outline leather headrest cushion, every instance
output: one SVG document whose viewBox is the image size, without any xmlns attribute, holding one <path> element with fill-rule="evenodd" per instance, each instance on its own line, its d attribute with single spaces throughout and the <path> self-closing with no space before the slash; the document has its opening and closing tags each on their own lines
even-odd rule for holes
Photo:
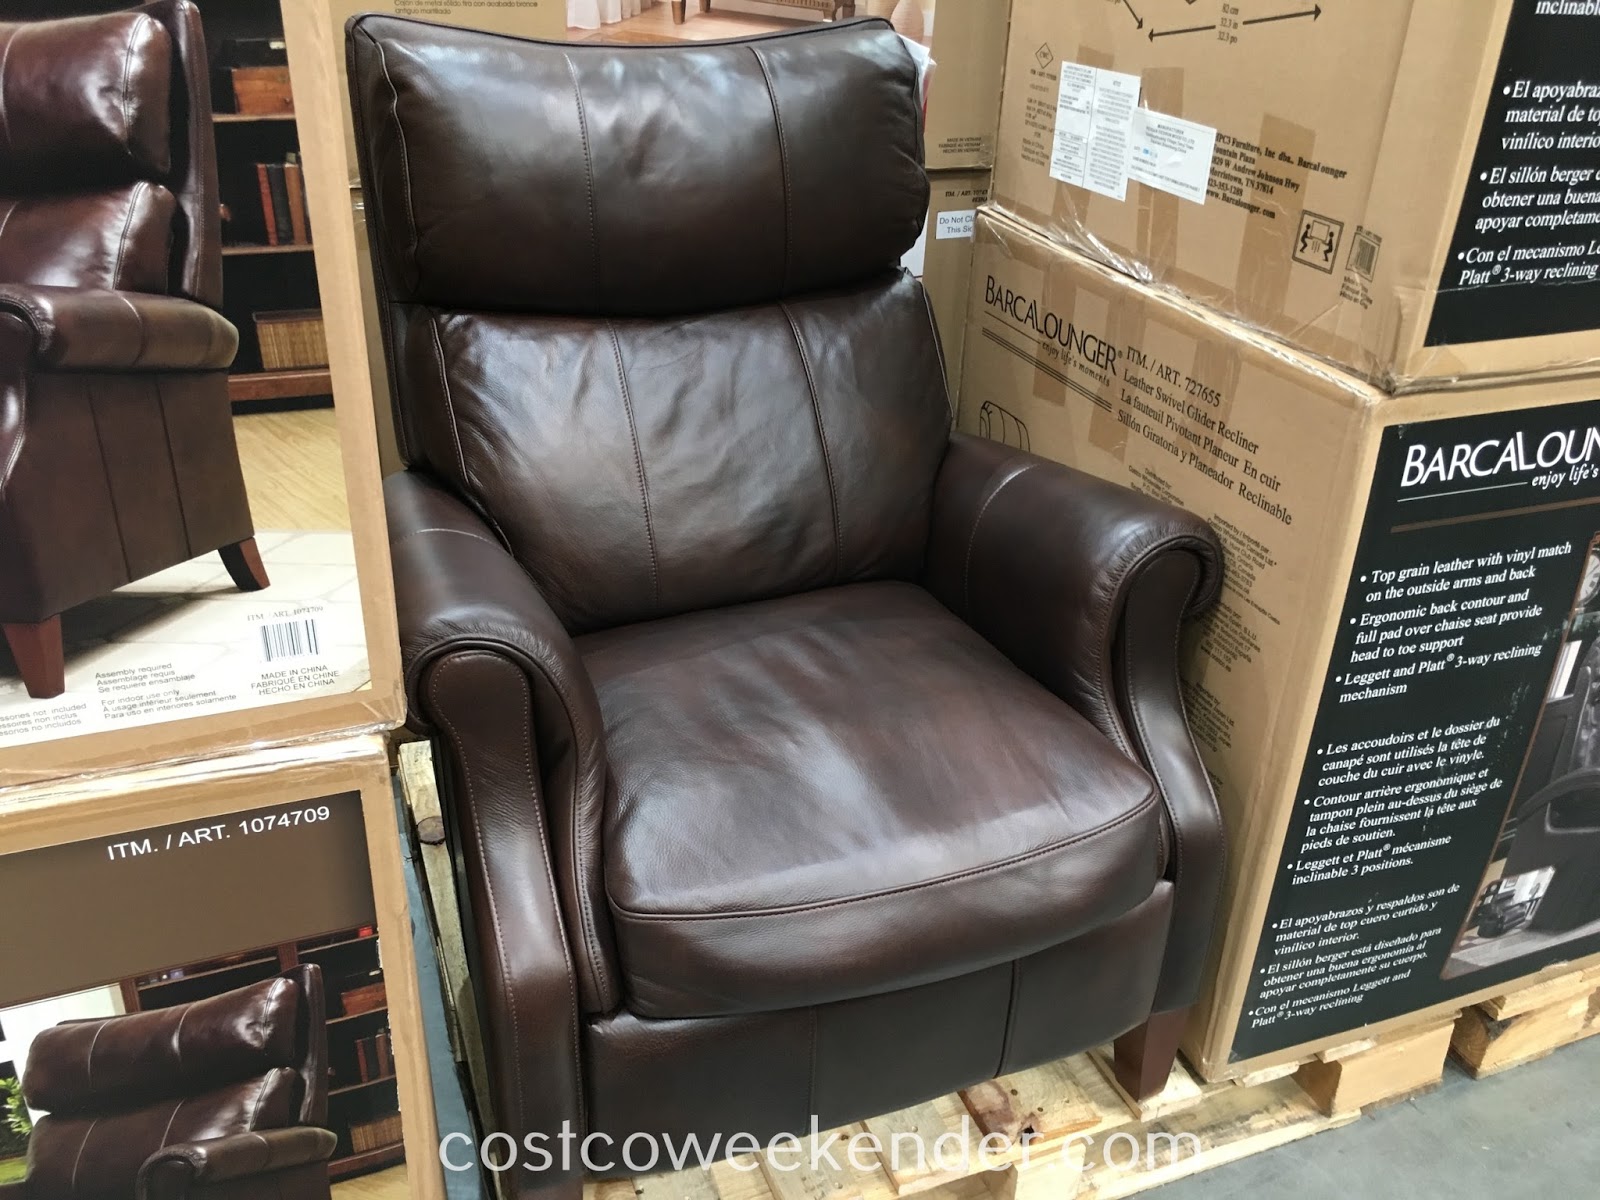
<svg viewBox="0 0 1600 1200">
<path fill-rule="evenodd" d="M 299 990 L 290 979 L 275 978 L 188 1004 L 104 1019 L 65 1023 L 42 1031 L 31 1044 L 22 1086 L 29 1106 L 60 1115 L 86 1114 L 130 1109 L 171 1097 L 194 1094 L 233 1081 L 259 1076 L 275 1067 L 297 1067 Z"/>
<path fill-rule="evenodd" d="M 450 308 L 586 316 L 660 316 L 731 308 L 859 282 L 892 268 L 919 235 L 928 203 L 915 63 L 887 22 L 866 20 L 731 42 L 659 46 L 549 43 L 368 14 L 348 25 L 350 71 L 369 216 L 389 298 Z"/>
<path fill-rule="evenodd" d="M 0 140 L 0 190 L 35 192 L 163 179 L 171 168 L 171 99 L 173 56 L 170 34 L 162 24 L 146 13 L 132 11 L 36 22 L 0 23 L 0 87 L 9 137 Z"/>
<path fill-rule="evenodd" d="M 158 1149 L 194 1142 L 205 1142 L 248 1132 L 284 1128 L 294 1123 L 298 1078 L 292 1070 L 275 1069 L 255 1078 L 243 1080 L 204 1092 L 175 1097 L 135 1110 L 92 1116 L 64 1116 L 52 1113 L 36 1122 L 29 1139 L 25 1196 L 55 1200 L 124 1200 L 136 1195 L 155 1194 L 139 1187 L 140 1168 Z M 236 1196 L 281 1195 L 278 1191 L 231 1190 L 225 1182 L 206 1194 Z"/>
</svg>

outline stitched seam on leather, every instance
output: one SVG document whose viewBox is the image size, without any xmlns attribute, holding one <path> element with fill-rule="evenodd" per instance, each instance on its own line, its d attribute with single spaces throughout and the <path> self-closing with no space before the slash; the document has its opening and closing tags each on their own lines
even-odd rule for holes
<svg viewBox="0 0 1600 1200">
<path fill-rule="evenodd" d="M 6 84 L 8 79 L 7 66 L 12 48 L 24 25 L 17 25 L 5 39 L 4 48 L 0 50 L 0 132 L 4 137 L 5 147 L 8 154 L 13 151 L 14 145 L 9 122 L 9 111 L 5 99 Z"/>
<path fill-rule="evenodd" d="M 979 508 L 976 514 L 970 531 L 964 559 L 962 593 L 963 610 L 969 614 L 971 610 L 970 587 L 970 569 L 979 527 L 983 518 L 990 506 L 1008 484 L 1035 467 L 1037 463 L 1029 462 L 1014 468 L 998 482 Z"/>
<path fill-rule="evenodd" d="M 504 935 L 481 830 L 477 818 L 477 806 L 473 801 L 473 829 L 480 862 L 484 864 L 482 879 L 489 905 L 502 967 L 502 986 L 511 1016 L 514 1070 L 516 1079 L 518 1128 L 523 1129 L 527 1123 L 523 1099 L 525 1092 L 521 1067 L 520 1028 L 512 989 L 505 977 L 503 965 L 507 960 Z M 575 968 L 565 936 L 558 926 L 556 933 L 562 947 L 571 1017 L 571 1044 L 578 1114 L 584 1113 L 582 1060 L 579 1045 L 578 1016 L 580 1010 L 575 983 Z M 523 748 L 525 772 L 531 795 L 539 790 L 532 766 L 531 743 L 533 734 L 531 692 L 525 681 L 522 691 L 523 722 L 528 731 Z M 439 703 L 438 688 L 444 672 L 451 664 L 447 661 L 435 671 L 430 688 L 430 696 L 443 724 L 458 747 L 464 745 L 454 725 Z M 540 836 L 538 843 L 555 916 L 559 919 L 561 904 L 547 847 Z M 473 795 L 472 769 L 466 753 L 457 754 L 470 803 Z"/>
<path fill-rule="evenodd" d="M 160 1142 L 158 1144 L 158 1150 L 166 1148 L 171 1131 L 177 1115 L 182 1106 L 181 1100 L 174 1107 L 164 1128 Z"/>
<path fill-rule="evenodd" d="M 131 66 L 135 41 L 138 35 L 144 28 L 146 21 L 154 19 L 141 16 L 130 30 L 125 50 L 123 69 L 120 85 L 121 90 L 120 107 L 124 120 L 124 136 L 129 145 L 129 157 L 132 158 L 133 131 L 129 81 L 131 77 Z"/>
<path fill-rule="evenodd" d="M 10 200 L 10 206 L 2 217 L 0 215 L 0 241 L 3 241 L 4 234 L 10 220 L 22 203 L 17 200 Z M 0 122 L 4 122 L 3 109 L 3 104 L 0 104 Z M 3 63 L 0 63 L 0 82 L 3 82 Z M 9 48 L 9 41 L 6 46 Z"/>
<path fill-rule="evenodd" d="M 945 358 L 942 349 L 942 340 L 938 334 L 937 323 L 931 305 L 931 300 L 926 287 L 919 281 L 915 281 L 921 291 L 924 302 L 924 307 L 935 336 L 934 344 L 942 382 L 947 413 L 946 428 L 947 433 L 954 429 L 956 412 L 951 396 Z"/>
<path fill-rule="evenodd" d="M 661 597 L 658 550 L 654 532 L 645 471 L 629 385 L 620 349 L 620 342 L 612 321 L 608 318 L 605 323 L 612 345 L 625 413 L 631 437 L 649 551 L 653 599 L 659 604 Z"/>
<path fill-rule="evenodd" d="M 436 316 L 430 308 L 427 312 L 430 331 L 433 343 L 443 397 L 454 443 L 463 486 L 470 491 L 476 491 L 476 486 L 467 468 L 443 352 Z"/>
<path fill-rule="evenodd" d="M 415 217 L 408 149 L 403 125 L 398 112 L 398 92 L 389 70 L 384 46 L 368 36 L 378 52 L 382 71 L 391 93 L 391 114 L 396 128 L 401 158 L 403 191 L 411 235 L 411 256 L 415 282 L 412 287 L 420 287 L 420 235 Z"/>
<path fill-rule="evenodd" d="M 818 1032 L 819 1016 L 816 1006 L 809 1007 L 809 1029 L 810 1037 L 807 1087 L 808 1091 L 807 1109 L 808 1113 L 816 1113 L 815 1097 L 818 1055 Z"/>
<path fill-rule="evenodd" d="M 124 571 L 129 579 L 133 579 L 133 572 L 128 557 L 126 536 L 123 529 L 120 506 L 110 488 L 111 472 L 107 461 L 94 400 L 94 389 L 86 377 L 83 384 L 88 400 L 91 423 L 94 429 L 96 446 L 101 458 L 101 468 L 107 483 L 113 518 L 117 528 L 119 550 L 123 561 Z"/>
<path fill-rule="evenodd" d="M 843 562 L 843 543 L 836 483 L 827 436 L 809 355 L 806 349 L 797 323 L 786 301 L 780 301 L 779 305 L 790 327 L 802 365 L 806 380 L 823 459 L 834 534 L 834 566 L 831 578 L 835 583 L 839 580 Z"/>
<path fill-rule="evenodd" d="M 492 539 L 463 530 L 454 529 L 446 527 L 426 527 L 411 530 L 398 537 L 391 539 L 390 545 L 394 546 L 420 535 L 425 534 L 449 534 L 461 536 L 476 540 L 500 550 L 504 551 L 504 546 Z"/>
<path fill-rule="evenodd" d="M 113 288 L 120 288 L 122 283 L 122 273 L 127 242 L 139 200 L 149 185 L 144 181 L 139 181 L 129 198 L 124 218 L 124 223 L 115 258 L 112 265 L 111 282 Z"/>
<path fill-rule="evenodd" d="M 857 896 L 790 906 L 777 906 L 737 913 L 647 913 L 626 908 L 612 900 L 613 907 L 631 919 L 641 921 L 696 921 L 733 920 L 818 911 L 850 905 L 875 901 L 964 881 L 1025 863 L 1113 831 L 1118 827 L 1146 816 L 1153 807 L 1162 802 L 1153 786 L 1144 801 L 1137 807 L 1095 828 L 1000 861 L 939 877 Z"/>
<path fill-rule="evenodd" d="M 75 1159 L 71 1179 L 71 1187 L 76 1195 L 78 1175 L 83 1157 L 89 1140 L 97 1126 L 99 1118 L 94 1117 L 85 1132 Z"/>
<path fill-rule="evenodd" d="M 1013 959 L 1010 963 L 1010 980 L 1006 1020 L 999 1061 L 992 1075 L 997 1076 L 1003 1072 L 1010 1057 L 1015 1024 L 1016 1001 L 1019 985 L 1019 960 Z"/>
<path fill-rule="evenodd" d="M 595 267 L 594 286 L 594 299 L 597 306 L 603 303 L 601 261 L 597 227 L 595 200 L 595 182 L 592 153 L 587 124 L 587 117 L 575 65 L 569 55 L 563 52 L 562 56 L 572 83 L 580 131 L 580 137 L 584 152 L 586 179 L 586 195 L 591 247 Z"/>
<path fill-rule="evenodd" d="M 269 1082 L 272 1077 L 272 1071 L 263 1076 L 252 1106 L 248 1122 L 248 1128 L 254 1129 L 258 1123 L 261 1109 L 269 1089 Z M 185 1101 L 180 1099 L 179 1104 L 180 1108 Z"/>
<path fill-rule="evenodd" d="M 184 491 L 180 481 L 173 448 L 160 373 L 148 376 L 156 394 L 158 415 L 162 426 L 163 442 L 167 450 L 167 464 L 175 499 L 178 505 L 184 528 L 186 548 L 191 556 L 203 552 L 195 548 L 195 541 L 191 529 L 188 509 L 184 502 Z"/>
<path fill-rule="evenodd" d="M 791 179 L 788 161 L 787 145 L 777 98 L 765 60 L 756 46 L 751 45 L 750 50 L 758 65 L 768 92 L 773 112 L 779 153 L 780 171 L 784 195 L 784 210 L 783 217 L 784 247 L 779 292 L 780 297 L 788 294 L 792 233 L 792 202 Z"/>
<path fill-rule="evenodd" d="M 139 332 L 139 348 L 137 352 L 134 365 L 140 365 L 144 363 L 148 348 L 148 330 L 139 309 L 127 295 L 119 295 L 119 299 L 133 315 L 135 325 Z"/>
</svg>

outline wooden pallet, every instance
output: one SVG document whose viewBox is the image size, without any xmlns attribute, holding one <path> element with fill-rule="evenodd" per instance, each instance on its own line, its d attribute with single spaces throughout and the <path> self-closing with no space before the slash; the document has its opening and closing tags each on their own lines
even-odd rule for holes
<svg viewBox="0 0 1600 1200">
<path fill-rule="evenodd" d="M 1123 1095 L 1113 1081 L 1109 1046 L 1053 1062 L 843 1128 L 834 1147 L 837 1170 L 825 1160 L 813 1171 L 806 1141 L 798 1152 L 744 1156 L 700 1168 L 587 1185 L 584 1200 L 892 1200 L 925 1193 L 931 1200 L 1115 1200 L 1357 1120 L 1364 1110 L 1426 1090 L 1440 1081 L 1453 1027 L 1451 1019 L 1427 1025 L 1329 1050 L 1306 1064 L 1276 1068 L 1240 1080 L 1205 1084 L 1179 1062 L 1161 1093 L 1141 1103 Z M 479 1096 L 485 1095 L 485 1068 L 475 1025 L 448 852 L 442 843 L 439 807 L 426 743 L 399 748 L 400 779 L 423 843 L 422 856 L 455 1024 L 451 1037 Z M 854 1134 L 858 1151 L 853 1163 L 845 1149 Z M 926 1148 L 919 1162 L 911 1138 Z"/>
<path fill-rule="evenodd" d="M 1554 1050 L 1600 1032 L 1600 967 L 1591 967 L 1497 996 L 1466 1009 L 1456 1023 L 1450 1051 L 1473 1078 L 1481 1078 L 1543 1057 Z"/>
</svg>

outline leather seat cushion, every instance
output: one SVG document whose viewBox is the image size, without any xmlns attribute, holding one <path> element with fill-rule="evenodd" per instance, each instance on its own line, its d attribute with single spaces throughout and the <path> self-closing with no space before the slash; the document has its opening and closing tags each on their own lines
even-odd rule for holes
<svg viewBox="0 0 1600 1200">
<path fill-rule="evenodd" d="M 1110 922 L 1150 895 L 1162 868 L 1159 802 L 1149 777 L 1072 709 L 1031 680 L 918 586 L 900 583 L 867 583 L 623 627 L 578 640 L 603 712 L 611 771 L 604 826 L 605 880 L 632 1012 L 649 1017 L 696 1017 L 818 1004 L 932 982 L 1037 952 Z"/>
</svg>

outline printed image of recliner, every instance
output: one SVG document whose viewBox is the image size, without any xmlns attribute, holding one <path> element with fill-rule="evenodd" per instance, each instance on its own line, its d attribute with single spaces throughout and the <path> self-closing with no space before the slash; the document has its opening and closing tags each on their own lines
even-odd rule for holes
<svg viewBox="0 0 1600 1200">
<path fill-rule="evenodd" d="M 1502 879 L 1511 880 L 1536 872 L 1553 871 L 1553 878 L 1530 912 L 1517 925 L 1544 932 L 1565 932 L 1600 919 L 1600 639 L 1589 641 L 1569 694 L 1546 705 L 1524 777 L 1524 785 L 1505 835 L 1510 844 Z M 1581 595 L 1572 633 L 1583 638 L 1590 614 L 1580 611 L 1595 600 L 1593 594 Z M 1584 593 L 1594 593 L 1589 572 L 1585 572 Z M 1542 786 L 1528 787 L 1527 780 L 1544 780 Z M 1483 936 L 1495 936 L 1481 926 Z"/>
</svg>

